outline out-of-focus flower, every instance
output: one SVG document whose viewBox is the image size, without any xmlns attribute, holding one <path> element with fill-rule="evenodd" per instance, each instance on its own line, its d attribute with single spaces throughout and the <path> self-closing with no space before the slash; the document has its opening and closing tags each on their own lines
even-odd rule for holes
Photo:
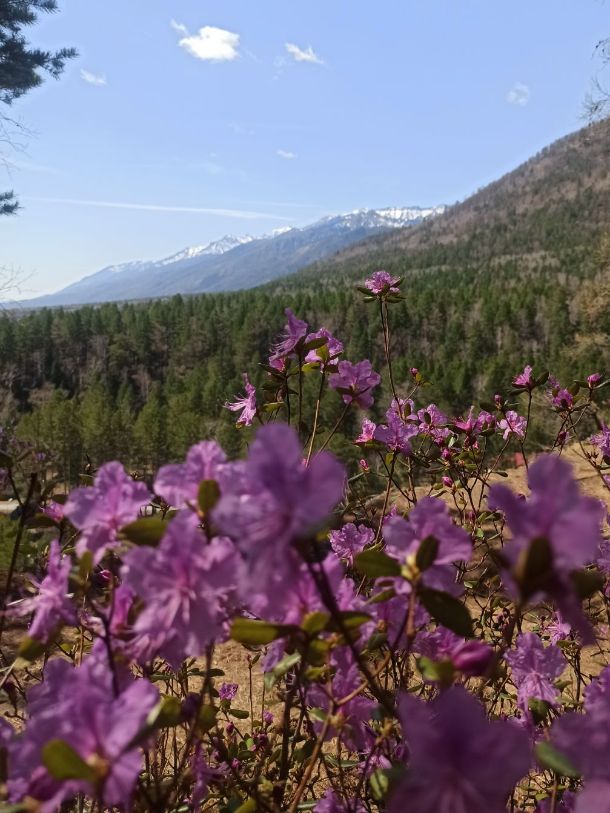
<svg viewBox="0 0 610 813">
<path fill-rule="evenodd" d="M 214 441 L 203 441 L 190 448 L 184 463 L 166 465 L 160 468 L 154 482 L 154 491 L 170 504 L 179 508 L 187 502 L 196 503 L 201 482 L 205 480 L 212 480 L 217 481 L 222 489 L 227 481 L 232 482 L 235 476 L 235 468 L 237 464 L 228 464 L 226 456 L 221 447 Z"/>
<path fill-rule="evenodd" d="M 332 789 L 328 789 L 323 796 L 317 803 L 314 809 L 314 813 L 366 813 L 366 809 L 362 803 L 356 799 L 348 799 L 344 800 L 339 797 Z"/>
<path fill-rule="evenodd" d="M 71 567 L 71 562 L 69 556 L 62 556 L 58 540 L 54 540 L 50 544 L 46 576 L 39 582 L 32 578 L 32 583 L 37 591 L 36 595 L 22 600 L 13 605 L 9 605 L 8 611 L 10 615 L 23 616 L 33 613 L 33 618 L 29 628 L 29 637 L 46 644 L 61 624 L 75 625 L 76 621 L 76 612 L 69 594 L 68 584 Z"/>
<path fill-rule="evenodd" d="M 81 533 L 76 546 L 77 553 L 82 556 L 87 551 L 92 552 L 95 565 L 101 560 L 105 552 L 116 545 L 119 529 L 138 518 L 139 511 L 150 501 L 150 495 L 144 483 L 134 481 L 119 462 L 111 462 L 104 465 L 99 469 L 92 487 L 77 488 L 70 493 L 64 508 L 64 513 Z"/>
<path fill-rule="evenodd" d="M 538 635 L 532 632 L 520 634 L 517 640 L 516 647 L 505 654 L 505 658 L 511 668 L 513 681 L 518 691 L 518 704 L 524 714 L 528 713 L 530 699 L 543 700 L 554 707 L 560 694 L 553 682 L 559 677 L 566 667 L 567 663 L 559 647 L 552 645 L 545 647 Z"/>
<path fill-rule="evenodd" d="M 62 802 L 81 792 L 100 799 L 109 807 L 128 808 L 143 762 L 141 748 L 133 742 L 144 729 L 148 715 L 158 699 L 158 690 L 145 679 L 133 680 L 115 697 L 113 679 L 109 669 L 92 654 L 78 669 L 61 659 L 50 660 L 45 670 L 45 681 L 29 692 L 28 701 L 29 718 L 24 730 L 9 744 L 9 773 L 8 786 L 10 801 L 17 802 L 29 797 L 40 802 L 39 813 L 54 813 Z M 60 780 L 53 777 L 45 766 L 42 757 L 43 748 L 52 740 L 60 740 L 66 743 L 91 770 L 91 777 Z"/>
<path fill-rule="evenodd" d="M 594 389 L 599 384 L 602 379 L 602 375 L 599 373 L 591 373 L 587 378 L 587 383 L 590 389 Z"/>
<path fill-rule="evenodd" d="M 278 593 L 289 591 L 298 568 L 295 564 L 296 554 L 292 544 L 316 528 L 325 520 L 342 497 L 345 485 L 345 470 L 332 454 L 324 452 L 311 458 L 309 466 L 304 464 L 300 442 L 294 430 L 284 424 L 269 424 L 259 429 L 242 470 L 242 476 L 224 490 L 212 516 L 215 525 L 225 534 L 233 539 L 246 560 L 247 566 L 244 570 L 242 588 L 249 605 L 255 598 L 265 603 L 274 599 Z"/>
<path fill-rule="evenodd" d="M 351 565 L 353 565 L 354 556 L 362 551 L 366 545 L 371 543 L 375 539 L 375 534 L 373 530 L 364 525 L 356 525 L 352 523 L 346 523 L 339 531 L 331 531 L 329 537 L 331 546 L 336 555 L 341 559 L 345 560 Z"/>
<path fill-rule="evenodd" d="M 455 669 L 467 677 L 484 675 L 494 657 L 494 649 L 480 640 L 465 640 L 444 627 L 438 627 L 435 631 L 421 631 L 416 637 L 413 646 L 414 651 L 434 661 L 450 661 Z"/>
<path fill-rule="evenodd" d="M 451 687 L 427 704 L 408 694 L 402 696 L 399 705 L 399 714 L 408 751 L 407 771 L 403 778 L 399 779 L 388 803 L 388 813 L 399 813 L 410 808 L 419 813 L 452 813 L 459 811 L 470 813 L 505 813 L 507 799 L 515 784 L 530 768 L 528 734 L 511 721 L 488 721 L 484 707 L 462 687 Z"/>
<path fill-rule="evenodd" d="M 497 484 L 491 487 L 488 500 L 489 508 L 504 512 L 513 537 L 501 550 L 507 564 L 503 571 L 506 584 L 513 593 L 517 587 L 523 599 L 534 602 L 547 598 L 554 601 L 564 620 L 581 633 L 587 640 L 591 640 L 591 630 L 580 610 L 580 602 L 571 579 L 572 572 L 595 560 L 602 540 L 601 531 L 603 511 L 600 501 L 581 495 L 569 463 L 554 455 L 543 455 L 529 469 L 530 498 L 526 500 L 520 498 L 506 486 Z M 544 550 L 542 566 L 539 560 L 534 575 L 526 568 L 521 572 L 533 545 Z"/>
<path fill-rule="evenodd" d="M 381 382 L 381 376 L 373 370 L 370 360 L 364 360 L 355 364 L 348 361 L 338 361 L 338 371 L 329 377 L 329 386 L 339 392 L 342 396 L 344 403 L 348 404 L 353 403 L 361 409 L 369 409 L 373 403 L 372 390 Z"/>
<path fill-rule="evenodd" d="M 242 411 L 236 423 L 239 426 L 250 426 L 255 418 L 257 412 L 256 393 L 256 389 L 250 382 L 247 374 L 245 372 L 243 377 L 246 394 L 232 403 L 225 403 L 225 407 L 231 411 L 236 412 Z"/>
<path fill-rule="evenodd" d="M 608 426 L 604 425 L 599 433 L 591 437 L 591 443 L 598 448 L 604 457 L 610 457 L 610 429 Z"/>
</svg>

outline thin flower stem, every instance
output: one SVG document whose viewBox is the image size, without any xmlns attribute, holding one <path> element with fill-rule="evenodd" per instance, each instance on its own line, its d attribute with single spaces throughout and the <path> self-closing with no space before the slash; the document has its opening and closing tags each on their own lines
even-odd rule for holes
<svg viewBox="0 0 610 813">
<path fill-rule="evenodd" d="M 298 786 L 287 813 L 296 813 L 297 808 L 311 778 L 323 745 L 331 725 L 331 720 L 336 710 L 334 702 L 331 701 L 326 718 L 323 724 L 317 739 L 309 761 L 308 765 Z"/>
<path fill-rule="evenodd" d="M 322 400 L 326 373 L 323 369 L 318 396 L 316 403 L 314 419 L 306 462 L 306 465 L 309 465 L 313 450 L 318 423 L 321 401 Z"/>
<path fill-rule="evenodd" d="M 342 412 L 337 421 L 322 445 L 318 451 L 318 453 L 324 450 L 332 438 L 340 427 L 351 405 L 351 400 L 345 406 Z"/>
</svg>

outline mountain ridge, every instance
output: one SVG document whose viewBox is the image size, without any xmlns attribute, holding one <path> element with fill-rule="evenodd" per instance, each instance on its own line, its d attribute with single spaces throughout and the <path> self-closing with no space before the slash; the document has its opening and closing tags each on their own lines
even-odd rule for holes
<svg viewBox="0 0 610 813">
<path fill-rule="evenodd" d="M 175 294 L 192 294 L 254 287 L 289 273 L 293 273 L 312 262 L 329 256 L 350 244 L 372 235 L 417 224 L 444 212 L 445 206 L 425 207 L 412 206 L 377 209 L 358 209 L 342 215 L 331 215 L 302 227 L 283 228 L 260 237 L 228 235 L 204 245 L 188 247 L 159 260 L 147 261 L 139 260 L 107 266 L 54 293 L 15 303 L 20 307 L 71 306 L 109 301 L 123 301 L 153 298 Z"/>
</svg>

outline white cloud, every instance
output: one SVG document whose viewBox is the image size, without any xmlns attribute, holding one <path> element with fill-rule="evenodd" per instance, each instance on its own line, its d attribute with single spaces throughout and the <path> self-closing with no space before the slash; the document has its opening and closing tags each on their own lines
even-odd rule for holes
<svg viewBox="0 0 610 813">
<path fill-rule="evenodd" d="M 322 65 L 324 62 L 315 52 L 311 46 L 308 46 L 305 50 L 292 43 L 285 43 L 286 51 L 298 62 L 305 62 Z"/>
<path fill-rule="evenodd" d="M 200 28 L 197 34 L 191 36 L 186 27 L 172 20 L 171 25 L 174 30 L 184 35 L 179 41 L 179 46 L 195 58 L 205 61 L 219 62 L 235 60 L 239 55 L 239 49 L 240 35 L 217 27 L 207 26 Z"/>
<path fill-rule="evenodd" d="M 294 152 L 281 149 L 277 149 L 277 155 L 282 158 L 287 160 L 291 160 L 296 158 L 298 156 Z"/>
<path fill-rule="evenodd" d="M 155 212 L 164 212 L 198 214 L 207 214 L 233 218 L 250 220 L 265 219 L 293 222 L 293 218 L 262 212 L 234 209 L 200 207 L 145 204 L 126 202 L 73 199 L 38 197 L 26 197 L 25 199 L 36 202 L 59 204 L 65 204 L 81 206 Z"/>
<path fill-rule="evenodd" d="M 508 103 L 518 106 L 526 106 L 529 102 L 531 94 L 530 89 L 528 86 L 520 82 L 516 82 L 508 93 L 506 98 Z"/>
<path fill-rule="evenodd" d="M 101 75 L 95 74 L 85 69 L 81 69 L 80 74 L 82 79 L 89 84 L 96 86 L 104 86 L 108 83 L 105 75 Z"/>
<path fill-rule="evenodd" d="M 188 36 L 189 33 L 187 27 L 183 24 L 181 24 L 172 19 L 170 23 L 172 29 L 185 36 Z"/>
</svg>

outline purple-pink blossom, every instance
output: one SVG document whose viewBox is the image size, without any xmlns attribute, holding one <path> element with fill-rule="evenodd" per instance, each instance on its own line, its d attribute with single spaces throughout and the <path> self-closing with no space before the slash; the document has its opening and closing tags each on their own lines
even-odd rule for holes
<svg viewBox="0 0 610 813">
<path fill-rule="evenodd" d="M 270 361 L 277 361 L 284 360 L 293 355 L 297 349 L 303 342 L 307 334 L 308 326 L 306 322 L 297 318 L 290 308 L 286 308 L 285 313 L 287 320 L 281 340 L 274 346 Z"/>
<path fill-rule="evenodd" d="M 396 294 L 400 293 L 399 284 L 400 286 L 400 278 L 395 278 L 385 271 L 381 270 L 373 273 L 372 276 L 365 281 L 365 287 L 375 295 Z"/>
<path fill-rule="evenodd" d="M 521 440 L 525 438 L 527 427 L 527 420 L 523 417 L 513 410 L 508 410 L 503 418 L 499 421 L 498 426 L 499 430 L 503 432 L 503 436 L 504 440 L 508 440 L 511 435 L 512 435 Z"/>
<path fill-rule="evenodd" d="M 170 524 L 158 547 L 135 547 L 124 556 L 123 581 L 145 604 L 136 620 L 133 629 L 140 660 L 146 661 L 159 654 L 175 668 L 187 657 L 197 657 L 203 654 L 207 646 L 222 637 L 224 624 L 233 608 L 239 575 L 240 561 L 233 543 L 225 538 L 215 538 L 208 544 L 197 526 L 195 514 L 179 514 Z"/>
<path fill-rule="evenodd" d="M 455 563 L 468 560 L 472 550 L 472 543 L 468 533 L 453 522 L 443 501 L 433 497 L 424 497 L 410 512 L 407 520 L 397 516 L 391 518 L 384 524 L 383 535 L 386 542 L 386 552 L 406 565 L 407 569 L 415 565 L 415 556 L 422 542 L 430 538 L 436 540 L 438 547 L 434 561 L 420 576 L 426 586 L 439 590 L 455 593 L 460 591 L 460 586 L 455 583 Z M 410 590 L 410 583 L 402 579 L 397 579 L 396 589 L 401 592 Z M 419 572 L 413 576 L 420 578 Z"/>
<path fill-rule="evenodd" d="M 340 558 L 348 562 L 348 564 L 353 565 L 354 556 L 362 551 L 366 545 L 370 544 L 375 539 L 375 534 L 372 529 L 362 524 L 357 526 L 353 523 L 346 523 L 340 530 L 332 531 L 329 536 L 331 546 L 336 555 Z"/>
<path fill-rule="evenodd" d="M 594 560 L 602 543 L 601 528 L 603 510 L 598 500 L 581 495 L 569 463 L 555 455 L 542 455 L 529 469 L 530 497 L 526 500 L 520 498 L 506 486 L 499 484 L 490 487 L 488 502 L 491 509 L 503 511 L 513 537 L 504 547 L 502 553 L 508 563 L 503 573 L 509 589 L 514 589 L 515 567 L 524 550 L 537 540 L 546 540 L 550 550 L 550 559 L 545 573 L 538 573 L 536 584 L 520 585 L 521 591 L 526 590 L 528 599 L 534 602 L 544 597 L 554 600 L 564 619 L 590 640 L 591 632 L 580 611 L 580 605 L 571 582 L 571 573 Z"/>
<path fill-rule="evenodd" d="M 342 396 L 344 403 L 348 404 L 353 403 L 361 409 L 369 409 L 373 403 L 372 390 L 381 382 L 381 376 L 373 370 L 370 360 L 364 360 L 355 364 L 348 361 L 338 361 L 338 371 L 329 377 L 329 386 L 339 392 Z"/>
<path fill-rule="evenodd" d="M 95 478 L 93 486 L 74 489 L 70 494 L 64 508 L 64 512 L 74 526 L 81 531 L 76 547 L 77 553 L 81 556 L 87 551 L 92 552 L 95 565 L 99 562 L 107 550 L 117 545 L 119 529 L 137 519 L 140 511 L 150 500 L 150 494 L 144 483 L 134 481 L 119 462 L 110 462 L 100 468 Z"/>
<path fill-rule="evenodd" d="M 293 544 L 317 528 L 329 515 L 342 496 L 345 484 L 345 472 L 343 466 L 332 454 L 324 452 L 312 457 L 308 466 L 303 461 L 301 445 L 295 431 L 286 424 L 267 424 L 259 429 L 242 469 L 242 476 L 228 484 L 212 514 L 214 523 L 222 532 L 233 539 L 247 562 L 243 575 L 242 587 L 250 602 L 255 597 L 265 603 L 272 600 L 278 592 L 289 590 L 296 571 L 294 561 L 296 554 Z"/>
<path fill-rule="evenodd" d="M 407 694 L 402 695 L 399 705 L 399 715 L 408 751 L 407 772 L 397 783 L 388 803 L 388 813 L 400 813 L 411 808 L 418 813 L 505 813 L 507 800 L 516 782 L 527 773 L 530 763 L 528 734 L 513 722 L 502 720 L 489 721 L 480 702 L 463 688 L 457 686 L 446 690 L 428 703 Z"/>
<path fill-rule="evenodd" d="M 305 345 L 317 339 L 326 339 L 326 343 L 321 347 L 312 349 L 307 352 L 305 359 L 305 363 L 321 363 L 325 364 L 336 359 L 343 352 L 344 348 L 343 344 L 330 333 L 325 327 L 315 332 L 307 335 L 305 341 Z"/>
<path fill-rule="evenodd" d="M 603 425 L 599 433 L 591 437 L 591 443 L 600 450 L 601 454 L 605 457 L 610 457 L 610 427 Z"/>
<path fill-rule="evenodd" d="M 560 648 L 552 644 L 545 647 L 537 634 L 529 632 L 518 636 L 515 648 L 510 650 L 505 654 L 505 658 L 511 668 L 512 680 L 518 691 L 518 704 L 524 714 L 528 714 L 530 699 L 546 701 L 549 705 L 556 706 L 559 693 L 553 682 L 559 678 L 568 664 Z"/>
<path fill-rule="evenodd" d="M 227 463 L 226 455 L 220 446 L 214 441 L 203 441 L 191 447 L 184 463 L 166 465 L 160 468 L 154 482 L 154 491 L 172 506 L 180 507 L 187 502 L 196 503 L 201 482 L 205 480 L 215 480 L 222 487 L 226 480 L 233 480 L 235 473 L 235 465 Z"/>
<path fill-rule="evenodd" d="M 515 387 L 531 390 L 535 387 L 535 380 L 533 376 L 533 369 L 531 366 L 527 365 L 521 373 L 514 377 L 512 382 Z"/>
<path fill-rule="evenodd" d="M 245 372 L 243 376 L 245 391 L 245 395 L 234 402 L 230 403 L 225 403 L 225 407 L 233 412 L 242 412 L 237 421 L 237 426 L 250 426 L 255 418 L 257 412 L 256 393 L 256 389 L 250 382 L 247 374 Z"/>
<path fill-rule="evenodd" d="M 9 614 L 23 617 L 33 612 L 33 616 L 29 629 L 29 637 L 46 644 L 61 624 L 68 624 L 72 625 L 76 623 L 76 612 L 70 596 L 68 584 L 71 567 L 71 562 L 69 556 L 62 556 L 58 541 L 54 540 L 50 544 L 46 576 L 40 582 L 32 578 L 32 584 L 36 591 L 35 595 L 9 606 L 8 610 Z"/>
<path fill-rule="evenodd" d="M 422 631 L 417 635 L 413 645 L 414 651 L 434 661 L 450 661 L 455 670 L 468 677 L 485 674 L 494 656 L 494 650 L 487 644 L 478 640 L 466 640 L 444 627 L 439 627 L 432 631 Z"/>
<path fill-rule="evenodd" d="M 10 743 L 8 751 L 9 770 L 8 787 L 10 800 L 16 803 L 28 797 L 39 801 L 39 813 L 54 813 L 61 802 L 83 792 L 99 798 L 110 807 L 128 808 L 143 762 L 141 747 L 135 742 L 139 734 L 144 734 L 146 720 L 158 698 L 158 690 L 145 679 L 131 680 L 115 695 L 115 683 L 107 666 L 92 653 L 77 669 L 64 659 L 55 659 L 46 664 L 45 681 L 28 693 L 28 718 L 24 730 Z M 64 741 L 95 773 L 95 783 L 82 779 L 57 780 L 51 775 L 43 763 L 42 752 L 45 744 L 58 739 Z"/>
</svg>

